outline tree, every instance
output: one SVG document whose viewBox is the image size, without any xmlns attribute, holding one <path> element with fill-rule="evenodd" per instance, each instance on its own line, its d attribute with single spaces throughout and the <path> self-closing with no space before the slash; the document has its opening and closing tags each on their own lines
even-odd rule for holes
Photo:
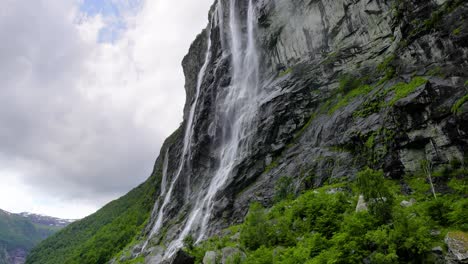
<svg viewBox="0 0 468 264">
<path fill-rule="evenodd" d="M 258 203 L 253 203 L 250 208 L 240 235 L 241 242 L 248 248 L 254 250 L 265 244 L 268 240 L 267 236 L 268 232 L 267 227 L 266 214 L 263 207 Z"/>
<path fill-rule="evenodd" d="M 386 184 L 384 176 L 382 171 L 377 171 L 367 168 L 357 174 L 357 187 L 360 193 L 362 193 L 365 199 L 369 205 L 370 213 L 372 214 L 382 222 L 387 222 L 391 217 L 392 211 L 393 197 L 389 189 Z"/>
<path fill-rule="evenodd" d="M 432 193 L 435 199 L 437 199 L 436 193 L 435 190 L 432 179 L 432 163 L 428 160 L 426 159 L 421 161 L 421 167 L 425 174 L 430 184 Z"/>
</svg>

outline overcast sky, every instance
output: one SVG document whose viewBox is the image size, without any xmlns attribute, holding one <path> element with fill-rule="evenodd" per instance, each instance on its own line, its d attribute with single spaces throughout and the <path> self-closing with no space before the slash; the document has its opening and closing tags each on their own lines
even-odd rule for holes
<svg viewBox="0 0 468 264">
<path fill-rule="evenodd" d="M 182 109 L 185 98 L 184 83 L 181 61 L 192 41 L 207 23 L 208 10 L 212 0 L 6 0 L 0 11 L 0 154 L 0 208 L 13 212 L 25 211 L 67 218 L 81 218 L 93 212 L 108 202 L 126 193 L 149 176 L 162 142 L 182 122 Z"/>
</svg>

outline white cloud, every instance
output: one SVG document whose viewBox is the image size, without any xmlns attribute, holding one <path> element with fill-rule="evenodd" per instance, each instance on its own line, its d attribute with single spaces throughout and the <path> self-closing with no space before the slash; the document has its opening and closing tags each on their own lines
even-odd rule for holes
<svg viewBox="0 0 468 264">
<path fill-rule="evenodd" d="M 92 16 L 80 14 L 76 1 L 51 0 L 47 1 L 8 0 L 8 12 L 0 13 L 0 34 L 7 37 L 0 44 L 0 123 L 0 168 L 0 207 L 12 211 L 30 211 L 70 218 L 85 216 L 109 201 L 125 193 L 148 177 L 162 142 L 181 122 L 183 104 L 185 99 L 184 82 L 181 60 L 188 50 L 190 43 L 206 24 L 208 10 L 212 0 L 195 1 L 191 0 L 148 0 L 143 3 L 139 12 L 123 12 L 126 28 L 113 43 L 99 43 L 99 31 L 109 23 L 104 16 L 99 14 Z M 11 203 L 6 197 L 16 198 L 16 204 Z"/>
</svg>

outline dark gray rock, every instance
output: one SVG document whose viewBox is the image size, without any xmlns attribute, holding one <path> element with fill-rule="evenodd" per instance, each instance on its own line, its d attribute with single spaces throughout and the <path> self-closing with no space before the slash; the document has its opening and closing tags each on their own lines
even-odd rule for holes
<svg viewBox="0 0 468 264">
<path fill-rule="evenodd" d="M 193 264 L 195 263 L 195 259 L 182 250 L 179 250 L 171 260 L 169 263 L 172 264 Z"/>
<path fill-rule="evenodd" d="M 404 193 L 411 193 L 411 189 L 403 183 L 403 175 L 419 170 L 421 160 L 428 159 L 436 169 L 467 157 L 468 143 L 468 104 L 462 105 L 458 114 L 451 112 L 452 106 L 468 92 L 464 84 L 468 77 L 468 20 L 460 21 L 459 16 L 468 13 L 468 5 L 464 3 L 445 16 L 440 27 L 429 30 L 419 27 L 411 21 L 428 19 L 445 1 L 403 1 L 393 9 L 392 1 L 307 0 L 301 1 L 264 0 L 256 1 L 257 43 L 261 59 L 261 83 L 268 96 L 259 102 L 259 110 L 255 117 L 253 128 L 249 136 L 252 142 L 249 149 L 237 159 L 230 177 L 214 198 L 213 214 L 209 218 L 208 235 L 219 234 L 223 228 L 243 220 L 252 201 L 258 201 L 265 205 L 272 205 L 277 180 L 285 176 L 292 177 L 295 192 L 313 188 L 338 179 L 354 179 L 356 173 L 366 166 L 383 170 L 387 177 L 401 180 Z M 185 161 L 171 201 L 165 211 L 163 231 L 151 238 L 151 244 L 168 244 L 179 236 L 198 195 L 205 193 L 220 163 L 222 139 L 219 118 L 224 113 L 219 101 L 225 96 L 232 78 L 231 57 L 226 51 L 226 41 L 219 32 L 221 26 L 228 31 L 228 24 L 211 23 L 212 52 L 202 84 L 194 119 L 189 157 Z M 163 147 L 162 153 L 169 149 L 168 180 L 176 175 L 181 159 L 184 133 L 190 107 L 194 101 L 198 73 L 204 62 L 207 43 L 208 26 L 195 40 L 183 62 L 186 84 L 187 99 L 184 112 L 184 122 L 179 130 Z M 370 92 L 357 96 L 337 109 L 331 110 L 340 100 L 339 89 L 341 77 L 346 73 L 366 80 L 374 89 Z M 398 82 L 410 83 L 414 75 L 424 76 L 428 81 L 396 101 L 394 87 Z M 224 4 L 220 16 L 227 21 L 229 17 L 228 0 L 219 0 Z M 246 16 L 247 1 L 237 1 L 241 17 Z M 438 191 L 446 191 L 446 183 L 442 180 L 434 185 Z M 156 209 L 146 230 L 150 230 L 156 218 Z M 452 31 L 459 26 L 461 33 L 458 37 L 453 36 Z M 385 73 L 396 73 L 388 80 L 384 79 Z M 213 8 L 210 12 L 210 22 L 215 17 Z"/>
</svg>

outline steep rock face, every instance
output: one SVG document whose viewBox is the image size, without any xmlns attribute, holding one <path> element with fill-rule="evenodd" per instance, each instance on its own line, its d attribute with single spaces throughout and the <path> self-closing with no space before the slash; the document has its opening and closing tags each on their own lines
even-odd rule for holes
<svg viewBox="0 0 468 264">
<path fill-rule="evenodd" d="M 143 251 L 151 256 L 151 245 L 179 246 L 183 236 L 188 235 L 203 239 L 244 218 L 249 204 L 255 200 L 267 205 L 273 200 L 276 181 L 281 177 L 292 177 L 296 191 L 321 185 L 327 182 L 352 179 L 359 170 L 366 166 L 384 170 L 386 176 L 396 179 L 419 169 L 421 160 L 428 160 L 435 167 L 466 159 L 468 147 L 468 105 L 463 103 L 456 109 L 452 108 L 467 92 L 465 85 L 468 78 L 468 21 L 464 19 L 468 11 L 468 4 L 463 1 L 321 0 L 287 1 L 275 0 L 218 0 L 210 11 L 208 27 L 197 37 L 183 63 L 186 80 L 187 101 L 184 112 L 185 121 L 175 139 L 163 147 L 162 153 L 168 153 L 167 186 L 174 185 L 168 204 L 163 207 L 164 193 L 157 200 L 147 232 L 150 238 Z M 231 90 L 236 88 L 233 31 L 237 26 L 241 34 L 241 48 L 245 57 L 249 58 L 249 31 L 254 30 L 261 92 L 255 110 L 243 137 L 236 141 L 240 146 L 227 176 L 207 203 L 209 210 L 200 203 L 210 192 L 225 161 L 229 133 L 235 129 L 237 118 L 227 123 L 226 102 Z M 209 213 L 207 229 L 203 231 L 203 217 L 195 217 L 198 209 Z M 161 228 L 154 230 L 154 226 L 160 213 L 163 214 Z M 191 109 L 195 102 L 193 122 L 189 122 Z M 238 18 L 239 23 L 232 23 L 233 16 Z M 442 181 L 436 188 L 446 188 Z M 250 18 L 256 27 L 248 26 Z"/>
</svg>

